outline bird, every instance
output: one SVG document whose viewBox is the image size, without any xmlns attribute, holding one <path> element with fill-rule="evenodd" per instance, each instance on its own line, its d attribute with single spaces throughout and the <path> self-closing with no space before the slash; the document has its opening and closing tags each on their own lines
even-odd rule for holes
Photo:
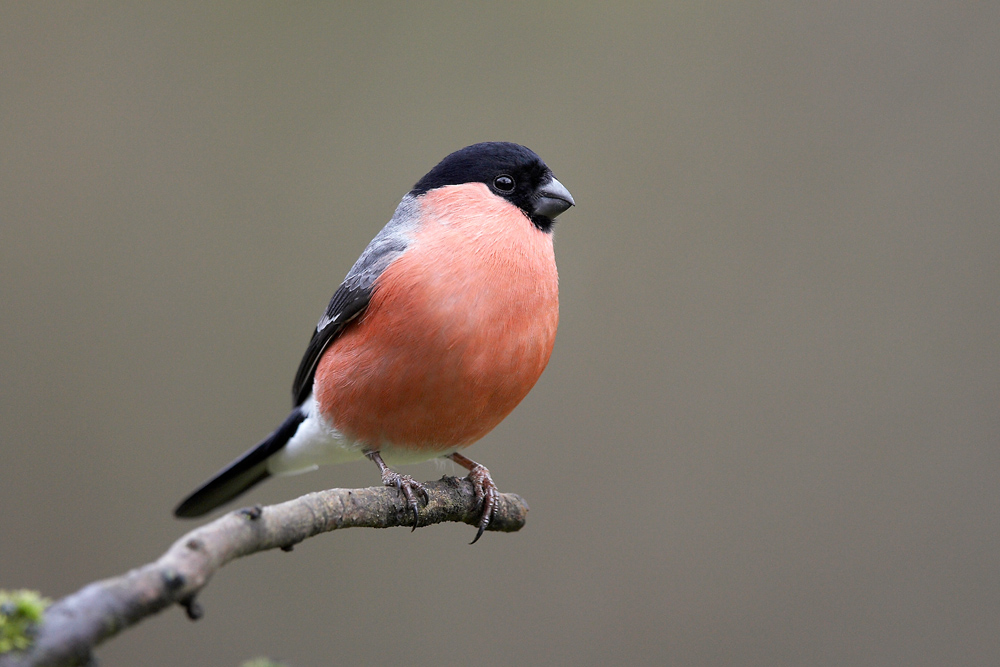
<svg viewBox="0 0 1000 667">
<path fill-rule="evenodd" d="M 389 466 L 445 457 L 468 470 L 481 516 L 474 544 L 490 524 L 498 502 L 498 490 L 488 469 L 459 453 L 494 429 L 526 396 L 544 371 L 553 349 L 559 318 L 558 277 L 553 248 L 553 220 L 576 203 L 570 193 L 535 152 L 514 142 L 475 143 L 449 154 L 420 179 L 402 199 L 387 224 L 367 246 L 335 292 L 311 336 L 293 381 L 291 414 L 273 432 L 190 494 L 173 512 L 182 519 L 203 516 L 270 477 L 314 470 L 320 465 L 367 459 L 378 465 L 383 485 L 398 488 L 413 516 L 413 530 L 419 523 L 419 497 L 429 500 L 424 485 Z"/>
</svg>

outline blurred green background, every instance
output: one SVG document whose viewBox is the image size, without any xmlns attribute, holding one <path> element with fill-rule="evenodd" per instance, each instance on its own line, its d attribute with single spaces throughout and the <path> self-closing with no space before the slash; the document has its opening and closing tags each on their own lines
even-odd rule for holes
<svg viewBox="0 0 1000 667">
<path fill-rule="evenodd" d="M 520 534 L 488 534 L 473 548 L 471 526 L 348 531 L 233 563 L 200 596 L 207 616 L 195 625 L 173 608 L 99 649 L 103 665 L 232 664 L 263 653 L 299 666 L 338 663 L 460 664 L 993 665 L 1000 655 L 1000 4 L 936 2 L 564 4 L 3 3 L 0 7 L 0 438 L 0 587 L 34 587 L 55 598 L 156 558 L 193 523 L 174 520 L 170 511 L 186 493 L 277 425 L 287 413 L 291 379 L 312 329 L 336 285 L 412 184 L 448 152 L 482 139 L 520 141 L 543 156 L 579 203 L 556 226 L 562 302 L 561 330 L 549 369 L 523 405 L 467 454 L 489 466 L 502 489 L 523 494 L 533 510 Z M 246 503 L 275 502 L 320 488 L 376 485 L 375 466 L 357 463 L 267 483 L 244 498 Z M 432 480 L 453 469 L 426 463 L 404 471 Z"/>
</svg>

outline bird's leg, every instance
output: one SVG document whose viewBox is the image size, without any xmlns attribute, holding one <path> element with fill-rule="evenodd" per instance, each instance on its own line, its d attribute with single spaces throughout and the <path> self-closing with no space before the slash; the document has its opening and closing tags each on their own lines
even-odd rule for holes
<svg viewBox="0 0 1000 667">
<path fill-rule="evenodd" d="M 491 521 L 499 499 L 499 492 L 486 467 L 457 453 L 452 453 L 446 457 L 470 471 L 468 477 L 473 484 L 475 496 L 478 503 L 482 508 L 482 516 L 480 520 L 477 534 L 471 544 L 475 543 L 482 535 Z"/>
<path fill-rule="evenodd" d="M 414 516 L 413 530 L 415 531 L 419 521 L 419 506 L 415 491 L 420 492 L 424 497 L 426 503 L 430 500 L 426 488 L 409 475 L 405 475 L 395 472 L 385 464 L 377 450 L 364 452 L 366 456 L 380 468 L 383 485 L 399 489 L 405 497 L 408 506 L 412 509 Z"/>
</svg>

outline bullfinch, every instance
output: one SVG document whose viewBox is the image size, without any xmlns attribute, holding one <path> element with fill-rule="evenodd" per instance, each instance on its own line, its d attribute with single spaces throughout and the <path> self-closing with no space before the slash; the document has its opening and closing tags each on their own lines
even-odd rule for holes
<svg viewBox="0 0 1000 667">
<path fill-rule="evenodd" d="M 558 324 L 558 279 L 553 249 L 553 220 L 576 202 L 536 153 L 515 143 L 489 142 L 472 145 L 450 154 L 426 174 L 402 199 L 389 222 L 372 240 L 337 289 L 314 330 L 293 382 L 293 410 L 275 431 L 196 490 L 174 510 L 177 517 L 200 517 L 271 476 L 308 471 L 324 464 L 368 458 L 380 468 L 383 485 L 399 488 L 414 516 L 414 530 L 419 520 L 418 495 L 428 495 L 424 487 L 410 476 L 397 473 L 388 466 L 446 457 L 468 470 L 482 514 L 474 543 L 484 533 L 496 507 L 498 492 L 487 468 L 458 453 L 496 427 L 528 393 L 548 364 Z"/>
</svg>

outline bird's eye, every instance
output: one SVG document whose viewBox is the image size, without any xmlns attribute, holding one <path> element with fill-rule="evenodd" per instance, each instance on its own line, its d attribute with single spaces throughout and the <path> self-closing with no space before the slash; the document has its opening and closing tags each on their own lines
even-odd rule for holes
<svg viewBox="0 0 1000 667">
<path fill-rule="evenodd" d="M 493 182 L 494 187 L 499 191 L 505 193 L 511 193 L 515 188 L 515 182 L 513 178 L 505 173 L 496 177 Z"/>
</svg>

